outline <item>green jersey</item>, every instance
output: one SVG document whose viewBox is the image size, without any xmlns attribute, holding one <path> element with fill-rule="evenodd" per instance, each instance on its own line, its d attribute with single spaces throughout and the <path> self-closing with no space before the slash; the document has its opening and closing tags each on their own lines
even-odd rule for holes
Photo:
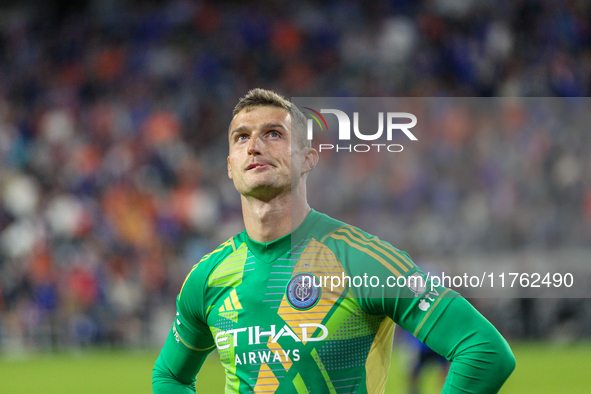
<svg viewBox="0 0 591 394">
<path fill-rule="evenodd" d="M 200 360 L 189 368 L 189 373 L 196 373 L 207 354 L 217 347 L 226 375 L 225 393 L 383 393 L 388 372 L 395 322 L 424 341 L 446 309 L 459 294 L 442 287 L 432 287 L 428 278 L 412 261 L 409 255 L 358 229 L 313 211 L 293 233 L 269 243 L 251 241 L 245 231 L 225 242 L 195 265 L 187 277 L 177 298 L 177 314 L 167 343 L 177 352 Z M 164 366 L 174 376 L 183 374 L 182 367 Z"/>
<path fill-rule="evenodd" d="M 190 349 L 217 348 L 227 376 L 226 392 L 304 393 L 309 392 L 348 393 L 383 392 L 388 370 L 395 322 L 417 335 L 427 332 L 451 298 L 441 297 L 450 290 L 436 288 L 419 298 L 407 287 L 391 287 L 399 276 L 411 277 L 415 273 L 422 274 L 407 254 L 358 229 L 312 211 L 296 232 L 268 244 L 252 241 L 244 231 L 226 242 L 194 266 L 177 298 L 178 315 L 173 328 L 175 340 Z M 421 300 L 429 304 L 428 308 L 419 306 Z"/>
</svg>

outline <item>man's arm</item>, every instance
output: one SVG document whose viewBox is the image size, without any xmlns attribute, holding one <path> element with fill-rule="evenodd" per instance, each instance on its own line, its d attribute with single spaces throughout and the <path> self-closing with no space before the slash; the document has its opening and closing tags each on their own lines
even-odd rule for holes
<svg viewBox="0 0 591 394">
<path fill-rule="evenodd" d="M 515 368 L 515 358 L 507 342 L 490 322 L 481 314 L 464 298 L 459 297 L 452 300 L 438 318 L 423 340 L 425 344 L 452 362 L 442 393 L 497 393 Z"/>
<path fill-rule="evenodd" d="M 177 343 L 172 329 L 168 336 L 164 346 L 156 362 L 153 371 L 152 378 L 153 394 L 164 393 L 177 394 L 184 394 L 195 393 L 195 377 L 209 353 L 213 350 L 213 347 L 201 350 L 183 349 L 184 345 Z"/>
<path fill-rule="evenodd" d="M 332 232 L 326 244 L 335 250 L 346 249 L 345 268 L 349 276 L 368 277 L 374 276 L 381 278 L 382 286 L 367 285 L 351 288 L 363 310 L 371 314 L 384 314 L 440 354 L 448 358 L 452 363 L 443 392 L 447 394 L 497 393 L 515 367 L 515 359 L 507 343 L 493 325 L 456 292 L 439 285 L 435 286 L 431 277 L 423 273 L 414 263 L 408 254 L 373 236 L 349 225 Z M 395 286 L 387 281 L 396 278 Z M 397 281 L 401 276 L 405 277 L 406 281 Z M 337 243 L 344 241 L 348 246 Z"/>
<path fill-rule="evenodd" d="M 152 378 L 153 394 L 195 393 L 195 378 L 207 356 L 216 347 L 209 327 L 206 322 L 204 307 L 205 302 L 204 295 L 204 282 L 207 278 L 207 274 L 198 270 L 196 265 L 187 277 L 176 300 L 177 311 L 173 324 L 162 350 L 154 366 Z"/>
<path fill-rule="evenodd" d="M 416 272 L 427 282 L 422 294 L 411 292 L 409 287 L 383 288 L 368 289 L 367 293 L 369 297 L 364 300 L 370 312 L 384 313 L 435 351 L 452 362 L 444 388 L 443 393 L 448 394 L 497 393 L 515 367 L 515 359 L 508 344 L 495 327 L 466 300 L 454 291 L 440 286 L 432 286 L 432 281 L 415 266 L 405 273 L 407 279 Z M 411 262 L 410 257 L 399 251 Z M 381 298 L 375 297 L 381 292 Z"/>
</svg>

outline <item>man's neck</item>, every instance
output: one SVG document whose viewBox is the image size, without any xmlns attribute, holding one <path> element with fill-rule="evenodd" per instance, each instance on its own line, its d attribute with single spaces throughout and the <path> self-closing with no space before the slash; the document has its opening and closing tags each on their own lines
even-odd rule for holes
<svg viewBox="0 0 591 394">
<path fill-rule="evenodd" d="M 305 198 L 287 194 L 278 196 L 268 201 L 263 201 L 253 198 L 249 198 L 242 196 L 242 207 L 245 226 L 248 235 L 253 241 L 268 243 L 280 238 L 290 233 L 302 223 L 311 210 Z"/>
</svg>

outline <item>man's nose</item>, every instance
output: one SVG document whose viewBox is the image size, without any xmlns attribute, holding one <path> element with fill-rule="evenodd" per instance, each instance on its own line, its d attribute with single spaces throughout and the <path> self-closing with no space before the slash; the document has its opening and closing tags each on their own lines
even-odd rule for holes
<svg viewBox="0 0 591 394">
<path fill-rule="evenodd" d="M 259 137 L 257 136 L 252 136 L 249 141 L 247 149 L 249 154 L 254 154 L 252 155 L 260 154 L 261 152 L 261 142 Z"/>
</svg>

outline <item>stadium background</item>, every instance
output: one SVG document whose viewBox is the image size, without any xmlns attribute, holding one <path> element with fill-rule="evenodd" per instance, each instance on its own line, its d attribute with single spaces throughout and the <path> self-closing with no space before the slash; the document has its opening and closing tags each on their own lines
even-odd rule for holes
<svg viewBox="0 0 591 394">
<path fill-rule="evenodd" d="M 112 1 L 4 1 L 0 6 L 0 360 L 0 392 L 149 392 L 151 367 L 172 321 L 175 297 L 188 270 L 199 258 L 242 228 L 239 199 L 226 175 L 226 130 L 235 101 L 251 87 L 271 88 L 287 96 L 526 97 L 530 96 L 587 97 L 591 88 L 591 5 L 585 1 L 484 0 L 264 2 L 247 6 L 240 2 Z M 442 113 L 447 121 L 418 152 L 389 167 L 360 157 L 342 166 L 329 159 L 309 181 L 324 193 L 310 195 L 315 208 L 364 227 L 379 212 L 383 222 L 396 223 L 395 234 L 378 234 L 422 261 L 442 257 L 465 264 L 469 255 L 499 256 L 537 253 L 551 258 L 572 251 L 591 257 L 591 167 L 589 135 L 554 124 L 546 130 L 529 130 L 518 107 L 504 113 L 510 134 L 491 131 L 484 137 L 462 122 L 462 113 Z M 502 393 L 589 392 L 591 309 L 589 299 L 477 300 L 476 304 L 515 346 L 518 366 Z M 404 392 L 405 351 L 398 351 L 389 381 L 393 392 Z M 204 369 L 202 387 L 220 393 L 222 385 L 214 386 L 221 373 L 213 355 Z M 370 170 L 397 187 L 351 187 Z M 439 383 L 433 372 L 428 379 L 433 391 Z"/>
</svg>

